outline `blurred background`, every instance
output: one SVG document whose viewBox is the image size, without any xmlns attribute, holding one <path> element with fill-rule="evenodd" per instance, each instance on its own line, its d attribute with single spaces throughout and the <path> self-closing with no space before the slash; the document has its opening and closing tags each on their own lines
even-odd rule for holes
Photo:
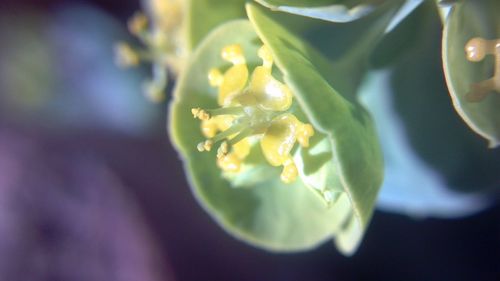
<svg viewBox="0 0 500 281">
<path fill-rule="evenodd" d="M 0 222 L 0 280 L 158 281 L 163 280 L 309 280 L 500 280 L 500 206 L 497 202 L 498 193 L 490 192 L 487 196 L 467 195 L 444 189 L 440 178 L 422 167 L 426 154 L 419 159 L 407 154 L 410 144 L 417 147 L 427 140 L 421 139 L 399 146 L 384 140 L 384 135 L 397 139 L 397 134 L 381 133 L 384 147 L 398 148 L 394 155 L 386 153 L 389 165 L 379 204 L 361 247 L 352 258 L 341 256 L 330 242 L 308 252 L 292 254 L 276 254 L 257 249 L 231 237 L 211 220 L 196 202 L 185 179 L 181 161 L 169 142 L 166 129 L 167 104 L 151 104 L 141 94 L 141 83 L 150 74 L 147 66 L 138 70 L 120 70 L 114 63 L 113 45 L 117 40 L 133 41 L 126 31 L 126 21 L 140 6 L 139 0 L 2 0 L 0 6 Z M 466 129 L 454 112 L 444 90 L 437 102 L 449 114 L 435 124 L 435 132 L 451 126 L 459 127 L 475 143 L 483 142 Z M 490 190 L 499 186 L 500 158 L 498 149 L 488 154 L 494 160 L 486 161 L 490 178 L 478 173 Z M 455 186 L 474 180 L 467 177 L 468 169 L 453 175 Z M 403 122 L 408 115 L 422 115 L 396 98 L 395 102 L 404 110 Z M 415 188 L 405 192 L 400 187 L 402 181 L 418 182 Z M 438 54 L 433 69 L 440 73 L 439 46 L 432 49 Z M 474 164 L 478 154 L 464 155 L 464 160 Z M 374 74 L 376 84 L 388 78 L 379 72 Z M 397 81 L 412 75 L 402 69 Z M 378 120 L 395 119 L 381 113 Z M 409 136 L 422 128 L 406 129 Z M 374 104 L 376 99 L 368 96 L 364 102 Z M 435 148 L 427 156 L 441 152 Z M 410 159 L 401 164 L 401 156 Z M 439 29 L 434 28 L 437 38 Z"/>
</svg>

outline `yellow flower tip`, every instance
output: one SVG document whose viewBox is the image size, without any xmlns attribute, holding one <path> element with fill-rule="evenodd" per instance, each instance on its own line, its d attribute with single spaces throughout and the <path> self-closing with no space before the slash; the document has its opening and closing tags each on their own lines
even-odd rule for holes
<svg viewBox="0 0 500 281">
<path fill-rule="evenodd" d="M 120 42 L 115 45 L 115 60 L 117 65 L 124 68 L 135 66 L 139 64 L 140 60 L 139 56 L 135 50 L 126 43 L 122 42 Z"/>
<path fill-rule="evenodd" d="M 477 102 L 481 101 L 493 91 L 500 93 L 500 39 L 492 40 L 488 40 L 477 37 L 468 41 L 465 47 L 466 56 L 469 61 L 476 62 L 482 61 L 486 55 L 495 55 L 495 69 L 493 77 L 489 79 L 476 83 L 472 84 L 470 92 L 466 94 L 466 100 L 470 102 Z"/>
<path fill-rule="evenodd" d="M 265 45 L 263 45 L 260 49 L 259 48 L 258 55 L 263 61 L 263 66 L 267 68 L 271 68 L 273 63 L 273 59 L 272 54 L 269 48 Z"/>
<path fill-rule="evenodd" d="M 288 184 L 289 183 L 291 183 L 295 181 L 298 175 L 298 171 L 296 166 L 292 159 L 289 159 L 284 163 L 282 172 L 280 176 L 281 181 Z"/>
<path fill-rule="evenodd" d="M 300 124 L 297 131 L 297 140 L 303 148 L 304 147 L 308 147 L 309 145 L 309 140 L 314 134 L 314 130 L 311 124 Z"/>
<path fill-rule="evenodd" d="M 208 74 L 208 78 L 210 86 L 215 87 L 216 87 L 220 86 L 223 82 L 224 78 L 222 74 L 218 69 L 214 68 L 211 68 Z"/>
<path fill-rule="evenodd" d="M 212 87 L 218 87 L 218 105 L 226 105 L 232 103 L 233 98 L 241 92 L 247 83 L 248 77 L 248 70 L 242 47 L 236 44 L 226 46 L 222 50 L 221 55 L 224 60 L 231 62 L 234 65 L 231 67 L 222 74 L 218 69 L 214 68 L 210 69 L 208 76 L 209 82 Z"/>
<path fill-rule="evenodd" d="M 233 44 L 233 45 L 229 45 L 223 48 L 221 52 L 221 57 L 225 60 L 235 65 L 243 64 L 247 64 L 245 59 L 243 50 L 240 44 Z"/>
<path fill-rule="evenodd" d="M 219 129 L 219 125 L 216 119 L 210 119 L 208 120 L 203 120 L 200 125 L 202 133 L 206 138 L 213 138 L 217 133 Z"/>
<path fill-rule="evenodd" d="M 155 20 L 157 25 L 163 30 L 170 31 L 176 28 L 180 23 L 183 17 L 182 12 L 183 9 L 182 4 L 183 0 L 149 0 L 151 9 Z"/>
<path fill-rule="evenodd" d="M 213 141 L 209 140 L 205 140 L 207 141 L 201 142 L 197 145 L 197 150 L 200 152 L 209 151 L 211 150 L 213 145 Z"/>
<path fill-rule="evenodd" d="M 164 101 L 165 97 L 164 88 L 160 86 L 156 83 L 153 81 L 148 81 L 150 82 L 145 82 L 143 85 L 143 92 L 145 97 L 150 101 L 154 103 L 159 103 L 163 101 Z"/>
<path fill-rule="evenodd" d="M 220 146 L 217 151 L 217 157 L 218 159 L 227 156 L 229 152 L 229 145 L 227 141 L 224 141 Z"/>
<path fill-rule="evenodd" d="M 193 108 L 191 111 L 192 115 L 193 113 L 194 118 L 198 118 L 198 119 L 206 121 L 210 119 L 211 118 L 210 114 L 206 111 L 200 108 Z"/>
<path fill-rule="evenodd" d="M 147 30 L 148 24 L 148 20 L 145 14 L 141 12 L 136 12 L 128 22 L 128 26 L 129 32 L 135 35 L 138 35 L 142 33 Z"/>
<path fill-rule="evenodd" d="M 218 165 L 223 171 L 236 173 L 240 171 L 241 167 L 241 160 L 233 153 L 231 153 L 217 159 L 217 163 Z"/>
</svg>

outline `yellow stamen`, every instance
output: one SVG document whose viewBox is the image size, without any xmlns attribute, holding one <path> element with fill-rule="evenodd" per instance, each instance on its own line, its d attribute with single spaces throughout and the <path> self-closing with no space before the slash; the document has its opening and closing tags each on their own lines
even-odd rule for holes
<svg viewBox="0 0 500 281">
<path fill-rule="evenodd" d="M 217 158 L 221 158 L 225 156 L 229 153 L 229 143 L 228 145 L 227 141 L 223 141 L 217 152 Z"/>
<path fill-rule="evenodd" d="M 280 179 L 285 183 L 289 183 L 294 182 L 298 175 L 298 171 L 297 168 L 295 164 L 291 158 L 290 158 L 284 163 L 283 168 L 283 170 L 280 176 Z"/>
<path fill-rule="evenodd" d="M 239 172 L 239 171 L 241 167 L 241 161 L 237 156 L 236 154 L 232 153 L 227 155 L 226 155 L 217 159 L 217 163 L 220 168 L 224 171 L 229 172 Z"/>
<path fill-rule="evenodd" d="M 204 110 L 200 108 L 193 108 L 191 111 L 195 119 L 196 118 L 197 118 L 201 120 L 209 120 L 211 117 L 209 113 L 208 113 Z"/>
<path fill-rule="evenodd" d="M 128 22 L 128 26 L 129 32 L 137 36 L 147 30 L 148 24 L 148 20 L 145 14 L 141 12 L 136 12 Z"/>
<path fill-rule="evenodd" d="M 248 83 L 248 72 L 242 48 L 238 45 L 230 45 L 223 48 L 221 55 L 223 59 L 233 64 L 228 70 L 223 73 L 214 68 L 209 71 L 208 78 L 210 85 L 218 88 L 218 102 L 221 107 L 216 109 L 204 110 L 200 108 L 192 108 L 193 117 L 203 120 L 200 128 L 208 140 L 197 145 L 199 151 L 209 151 L 215 143 L 222 141 L 217 151 L 217 164 L 223 170 L 229 172 L 239 172 L 243 162 L 250 152 L 250 144 L 249 137 L 254 136 L 260 137 L 260 147 L 267 161 L 273 166 L 283 166 L 281 180 L 286 183 L 293 182 L 299 175 L 291 154 L 296 142 L 306 148 L 309 144 L 309 139 L 315 132 L 311 125 L 300 122 L 292 113 L 283 113 L 291 107 L 293 96 L 289 88 L 283 83 L 275 79 L 272 75 L 273 60 L 271 51 L 265 46 L 259 49 L 258 55 L 262 60 L 262 65 L 255 68 Z"/>
<path fill-rule="evenodd" d="M 241 90 L 245 87 L 248 77 L 248 71 L 245 58 L 241 46 L 235 44 L 224 47 L 221 53 L 221 57 L 225 60 L 233 64 L 223 75 L 218 69 L 211 69 L 208 76 L 210 85 L 219 88 L 218 95 L 218 105 L 225 106 L 231 104 L 235 95 L 239 94 Z"/>
<path fill-rule="evenodd" d="M 122 42 L 120 42 L 115 45 L 115 56 L 116 64 L 121 67 L 125 68 L 138 65 L 140 61 L 139 55 L 137 53 L 131 46 L 126 43 Z"/>
</svg>

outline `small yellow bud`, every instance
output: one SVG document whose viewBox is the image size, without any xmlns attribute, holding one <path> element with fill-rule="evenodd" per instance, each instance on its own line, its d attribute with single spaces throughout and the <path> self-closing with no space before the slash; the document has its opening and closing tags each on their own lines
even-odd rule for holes
<svg viewBox="0 0 500 281">
<path fill-rule="evenodd" d="M 147 30 L 148 24 L 148 20 L 145 14 L 141 12 L 136 12 L 128 22 L 128 26 L 129 32 L 135 35 L 138 35 L 142 33 Z"/>
<path fill-rule="evenodd" d="M 308 124 L 298 125 L 297 138 L 297 140 L 303 148 L 304 147 L 308 147 L 309 145 L 309 140 L 314 134 L 314 130 L 312 126 L 313 125 Z"/>
<path fill-rule="evenodd" d="M 241 92 L 247 83 L 248 75 L 248 70 L 241 46 L 235 44 L 224 47 L 221 53 L 221 57 L 225 60 L 230 62 L 234 65 L 222 74 L 218 69 L 211 69 L 208 76 L 210 85 L 219 88 L 218 95 L 218 104 L 222 106 L 231 104 L 234 97 Z"/>
<path fill-rule="evenodd" d="M 204 110 L 200 108 L 193 108 L 191 111 L 195 119 L 196 118 L 197 118 L 201 120 L 209 120 L 211 115 Z"/>
<path fill-rule="evenodd" d="M 213 145 L 213 142 L 209 140 L 206 140 L 206 141 L 199 143 L 197 146 L 198 151 L 202 152 L 205 151 L 210 151 Z"/>
<path fill-rule="evenodd" d="M 227 142 L 228 141 L 223 141 L 217 152 L 217 158 L 221 158 L 225 156 L 229 153 L 229 146 Z"/>
<path fill-rule="evenodd" d="M 285 183 L 289 183 L 294 182 L 298 175 L 298 171 L 296 166 L 292 159 L 288 159 L 284 164 L 282 174 L 281 172 L 280 179 Z"/>
<path fill-rule="evenodd" d="M 140 61 L 139 55 L 137 53 L 131 46 L 126 43 L 122 42 L 120 42 L 115 45 L 115 60 L 117 65 L 121 67 L 125 68 L 138 65 Z"/>
</svg>

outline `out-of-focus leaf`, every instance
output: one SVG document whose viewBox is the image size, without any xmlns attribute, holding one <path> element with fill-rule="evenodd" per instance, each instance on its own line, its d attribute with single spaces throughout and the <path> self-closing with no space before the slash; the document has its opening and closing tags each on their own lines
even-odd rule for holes
<svg viewBox="0 0 500 281">
<path fill-rule="evenodd" d="M 482 100 L 473 102 L 468 100 L 468 94 L 471 90 L 471 85 L 483 81 L 492 77 L 495 64 L 494 57 L 490 55 L 480 62 L 471 62 L 467 60 L 465 50 L 466 43 L 473 38 L 480 37 L 490 40 L 500 38 L 500 18 L 497 13 L 500 9 L 500 1 L 494 0 L 464 0 L 454 5 L 446 21 L 443 39 L 443 62 L 449 90 L 456 110 L 467 124 L 476 132 L 488 140 L 490 147 L 497 147 L 500 143 L 500 93 L 492 91 Z"/>
<path fill-rule="evenodd" d="M 279 11 L 322 20 L 334 22 L 350 22 L 361 18 L 367 15 L 376 9 L 376 6 L 384 2 L 384 0 L 371 0 L 367 1 L 357 0 L 344 1 L 334 0 L 322 0 L 318 1 L 308 0 L 296 0 L 292 1 L 286 0 L 255 0 L 255 1 L 272 10 Z"/>
<path fill-rule="evenodd" d="M 316 129 L 328 136 L 333 154 L 335 172 L 339 174 L 341 189 L 348 195 L 353 211 L 353 216 L 348 224 L 336 234 L 336 243 L 339 249 L 345 253 L 350 253 L 355 250 L 372 214 L 374 202 L 382 179 L 382 159 L 376 135 L 370 116 L 349 94 L 337 89 L 335 81 L 341 79 L 350 73 L 338 73 L 336 77 L 331 77 L 333 69 L 327 60 L 304 42 L 290 33 L 271 19 L 266 10 L 254 4 L 248 4 L 247 9 L 249 17 L 261 39 L 271 50 L 287 84 L 294 92 L 300 106 Z"/>
<path fill-rule="evenodd" d="M 185 0 L 187 20 L 185 30 L 187 38 L 187 46 L 189 50 L 193 50 L 211 30 L 220 24 L 233 19 L 246 18 L 245 13 L 244 4 L 247 0 L 232 0 L 228 1 L 214 0 Z"/>
<path fill-rule="evenodd" d="M 491 191 L 499 187 L 500 149 L 489 149 L 485 146 L 480 137 L 473 133 L 460 119 L 454 110 L 447 95 L 446 85 L 440 62 L 441 53 L 439 49 L 442 34 L 440 29 L 441 23 L 436 9 L 430 9 L 422 13 L 415 30 L 416 44 L 408 50 L 392 70 L 390 81 L 393 93 L 390 99 L 395 110 L 395 116 L 399 121 L 416 159 L 422 162 L 425 168 L 435 174 L 434 178 L 439 178 L 440 186 L 457 191 L 466 192 Z M 380 136 L 387 136 L 392 133 L 381 131 Z M 390 162 L 391 155 L 385 158 Z M 384 120 L 379 124 L 386 124 Z M 394 147 L 399 145 L 389 145 Z M 412 178 L 418 176 L 408 176 Z"/>
</svg>

